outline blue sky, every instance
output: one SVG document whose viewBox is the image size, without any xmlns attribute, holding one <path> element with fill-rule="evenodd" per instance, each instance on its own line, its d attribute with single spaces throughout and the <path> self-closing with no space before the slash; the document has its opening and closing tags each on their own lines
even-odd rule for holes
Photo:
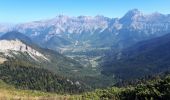
<svg viewBox="0 0 170 100">
<path fill-rule="evenodd" d="M 0 0 L 0 23 L 19 23 L 32 21 L 44 19 L 52 18 L 60 14 L 71 16 L 78 16 L 82 15 L 91 16 L 102 15 L 113 18 L 116 17 L 121 17 L 129 10 L 136 8 L 140 10 L 145 13 L 158 12 L 160 12 L 166 14 L 170 14 L 170 0 Z"/>
</svg>

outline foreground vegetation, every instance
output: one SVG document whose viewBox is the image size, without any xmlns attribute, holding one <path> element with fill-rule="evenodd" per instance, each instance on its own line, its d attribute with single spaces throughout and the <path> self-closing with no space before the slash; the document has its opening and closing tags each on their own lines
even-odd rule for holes
<svg viewBox="0 0 170 100">
<path fill-rule="evenodd" d="M 117 88 L 119 87 L 114 87 L 106 89 L 98 89 L 93 92 L 88 92 L 83 94 L 82 97 L 83 99 L 88 100 L 170 100 L 170 75 L 165 75 L 167 76 L 163 76 L 162 78 L 159 76 L 144 82 L 137 85 L 132 85 L 125 87 Z"/>
<path fill-rule="evenodd" d="M 95 91 L 91 92 L 86 92 L 81 95 L 68 95 L 68 93 L 64 93 L 64 95 L 58 95 L 54 93 L 50 93 L 37 91 L 33 90 L 23 90 L 17 89 L 11 85 L 8 85 L 1 80 L 0 81 L 0 99 L 3 100 L 9 100 L 13 99 L 22 100 L 169 100 L 170 98 L 170 75 L 168 74 L 169 75 L 164 75 L 150 78 L 146 80 L 140 80 L 137 82 L 134 81 L 135 84 L 128 85 L 121 87 L 112 87 L 105 89 L 96 89 Z M 22 86 L 22 84 L 19 85 Z M 32 86 L 32 84 L 29 85 Z M 72 87 L 71 85 L 70 88 Z"/>
<path fill-rule="evenodd" d="M 59 76 L 47 70 L 41 68 L 31 67 L 32 66 L 26 63 L 22 64 L 20 63 L 22 62 L 6 62 L 2 65 L 0 65 L 0 100 L 54 100 L 170 100 L 170 74 L 168 73 L 161 74 L 153 77 L 149 77 L 138 80 L 133 80 L 128 82 L 124 81 L 122 81 L 115 86 L 114 87 L 110 87 L 106 89 L 96 89 L 95 91 L 91 92 L 85 92 L 90 90 L 82 83 L 75 80 L 70 80 L 67 78 Z"/>
<path fill-rule="evenodd" d="M 1 80 L 0 81 L 0 100 L 73 100 L 78 99 L 81 97 L 78 95 L 73 95 L 75 96 L 67 95 L 60 95 L 52 93 L 43 92 L 32 90 L 23 90 L 17 89 L 14 87 L 10 85 L 8 85 Z"/>
<path fill-rule="evenodd" d="M 51 92 L 61 94 L 77 94 L 82 92 L 85 90 L 85 86 L 81 82 L 74 80 L 69 79 L 55 74 L 47 70 L 40 68 L 32 67 L 28 64 L 27 66 L 27 63 L 22 64 L 17 62 L 6 62 L 2 65 L 0 65 L 0 79 L 4 81 L 6 83 L 12 85 L 16 88 L 21 89 L 26 89 L 37 90 L 45 92 Z"/>
<path fill-rule="evenodd" d="M 96 90 L 92 92 L 88 92 L 84 93 L 81 95 L 59 95 L 52 93 L 43 92 L 30 90 L 21 90 L 17 89 L 10 85 L 8 85 L 1 80 L 0 81 L 0 100 L 42 100 L 170 100 L 170 75 L 166 75 L 165 77 L 156 77 L 153 79 L 148 80 L 135 86 L 136 85 L 130 85 L 126 87 L 113 87 L 105 89 L 96 89 Z"/>
</svg>

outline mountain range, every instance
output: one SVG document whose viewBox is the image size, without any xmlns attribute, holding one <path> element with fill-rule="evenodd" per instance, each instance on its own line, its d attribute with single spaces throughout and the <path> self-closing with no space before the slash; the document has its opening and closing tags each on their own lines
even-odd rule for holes
<svg viewBox="0 0 170 100">
<path fill-rule="evenodd" d="M 127 12 L 123 17 L 119 18 L 110 18 L 102 16 L 97 16 L 93 17 L 89 16 L 84 16 L 72 17 L 61 15 L 57 16 L 53 19 L 43 20 L 26 23 L 18 24 L 13 26 L 1 24 L 0 27 L 0 63 L 3 63 L 7 61 L 11 61 L 14 63 L 20 62 L 21 64 L 25 63 L 36 68 L 43 68 L 58 75 L 64 76 L 74 80 L 81 81 L 89 85 L 106 86 L 112 85 L 114 83 L 113 78 L 118 77 L 122 79 L 135 78 L 154 73 L 157 73 L 168 70 L 169 54 L 168 52 L 169 48 L 165 45 L 168 45 L 169 39 L 167 33 L 170 33 L 170 15 L 161 14 L 161 13 L 144 14 L 136 9 L 134 9 Z M 161 53 L 164 49 L 167 52 Z M 165 68 L 161 67 L 165 65 Z"/>
<path fill-rule="evenodd" d="M 111 47 L 113 52 L 119 51 L 140 41 L 160 36 L 164 35 L 170 32 L 170 15 L 165 15 L 157 12 L 150 14 L 144 14 L 137 9 L 134 9 L 127 12 L 123 17 L 119 18 L 110 18 L 102 16 L 96 16 L 94 17 L 88 16 L 68 17 L 70 16 L 59 15 L 52 19 L 36 21 L 27 23 L 18 24 L 8 28 L 4 24 L 0 29 L 0 33 L 4 33 L 8 31 L 17 31 L 22 33 L 29 37 L 33 42 L 42 47 L 54 50 L 59 52 L 67 56 L 75 59 L 80 62 L 85 66 L 98 67 L 99 65 L 98 60 L 104 56 L 103 52 L 109 51 Z"/>
</svg>

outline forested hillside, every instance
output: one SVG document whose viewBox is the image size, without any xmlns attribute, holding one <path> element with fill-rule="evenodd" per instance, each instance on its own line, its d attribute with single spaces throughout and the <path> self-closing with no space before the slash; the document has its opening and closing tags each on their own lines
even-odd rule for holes
<svg viewBox="0 0 170 100">
<path fill-rule="evenodd" d="M 166 34 L 166 35 L 160 37 L 147 40 L 139 42 L 134 45 L 127 48 L 115 54 L 109 53 L 110 55 L 107 57 L 106 57 L 105 61 L 102 66 L 103 66 L 103 70 L 102 73 L 109 76 L 109 75 L 113 76 L 113 75 L 118 78 L 125 80 L 139 78 L 148 75 L 150 75 L 170 70 L 170 47 L 170 34 Z"/>
<path fill-rule="evenodd" d="M 169 100 L 170 98 L 170 74 L 166 75 L 166 74 L 162 76 L 153 77 L 147 80 L 140 80 L 140 83 L 133 85 L 129 85 L 125 87 L 119 87 L 121 88 L 116 87 L 112 87 L 105 89 L 98 89 L 93 92 L 89 92 L 85 93 L 82 95 L 82 99 L 87 100 Z"/>
<path fill-rule="evenodd" d="M 84 84 L 84 83 L 74 80 L 69 79 L 55 74 L 45 69 L 33 67 L 28 63 L 14 62 L 6 62 L 2 65 L 0 65 L 0 79 L 7 83 L 11 85 L 13 85 L 17 88 L 21 89 L 25 89 L 38 90 L 46 92 L 53 92 L 61 94 L 66 93 L 70 94 L 74 93 L 74 94 L 83 92 L 87 89 L 86 88 Z"/>
</svg>

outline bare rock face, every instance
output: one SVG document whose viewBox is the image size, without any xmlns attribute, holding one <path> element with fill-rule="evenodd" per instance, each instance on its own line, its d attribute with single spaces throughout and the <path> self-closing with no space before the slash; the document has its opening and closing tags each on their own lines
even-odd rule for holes
<svg viewBox="0 0 170 100">
<path fill-rule="evenodd" d="M 33 59 L 38 60 L 35 58 L 39 57 L 45 59 L 43 60 L 48 60 L 48 58 L 47 58 L 41 53 L 37 51 L 29 46 L 18 40 L 0 40 L 0 52 L 7 56 L 12 56 L 11 53 L 12 52 L 16 54 L 18 53 L 16 52 L 19 52 L 28 53 Z"/>
<path fill-rule="evenodd" d="M 4 63 L 6 60 L 5 58 L 1 58 L 0 56 L 0 64 Z"/>
</svg>

